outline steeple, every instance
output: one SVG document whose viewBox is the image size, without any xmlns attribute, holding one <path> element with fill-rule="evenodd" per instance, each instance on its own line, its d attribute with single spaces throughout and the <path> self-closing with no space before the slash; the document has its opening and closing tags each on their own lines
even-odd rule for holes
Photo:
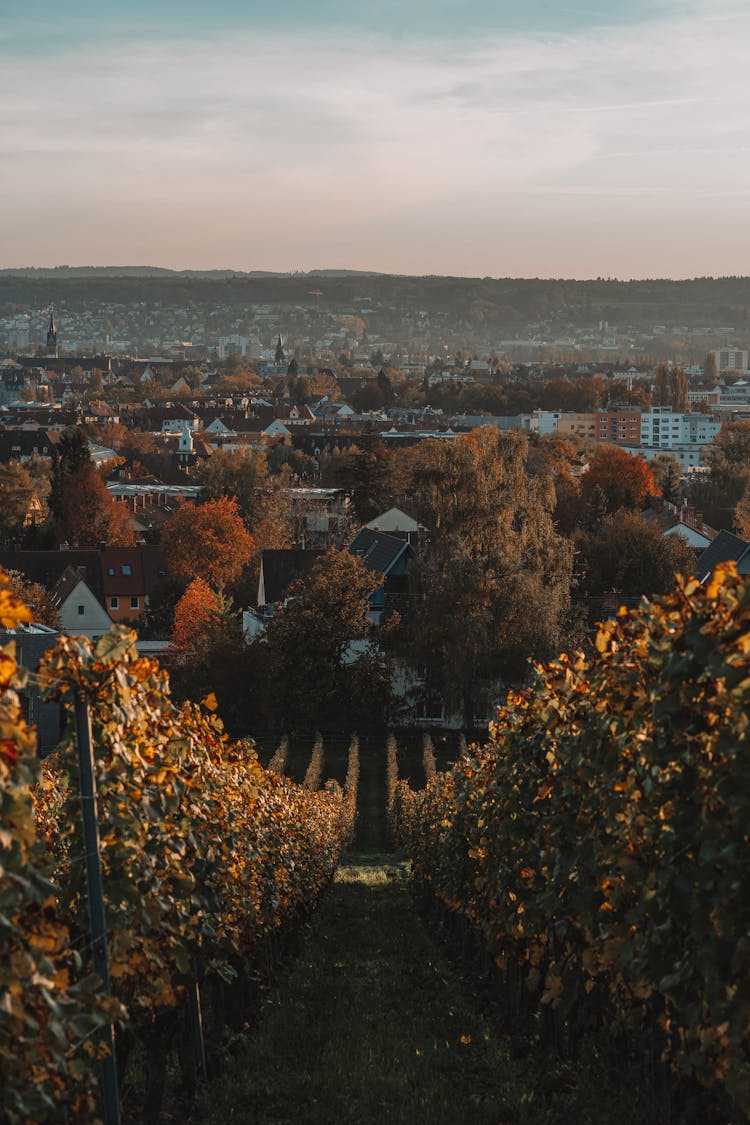
<svg viewBox="0 0 750 1125">
<path fill-rule="evenodd" d="M 193 452 L 194 448 L 193 441 L 193 437 L 187 422 L 184 422 L 178 444 L 178 452 L 181 454 L 188 454 Z"/>
<path fill-rule="evenodd" d="M 46 342 L 47 354 L 50 356 L 58 357 L 57 331 L 56 327 L 53 306 L 51 313 Z"/>
<path fill-rule="evenodd" d="M 275 364 L 282 364 L 285 359 L 285 355 L 283 347 L 282 338 L 279 333 L 276 349 L 275 356 Z"/>
</svg>

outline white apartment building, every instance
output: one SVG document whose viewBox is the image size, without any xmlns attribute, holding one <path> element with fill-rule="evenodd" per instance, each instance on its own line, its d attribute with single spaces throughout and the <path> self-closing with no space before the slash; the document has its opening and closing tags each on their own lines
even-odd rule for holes
<svg viewBox="0 0 750 1125">
<path fill-rule="evenodd" d="M 716 359 L 717 373 L 720 375 L 725 372 L 735 370 L 744 372 L 748 371 L 748 351 L 734 348 L 723 348 L 715 350 L 710 353 Z"/>
<path fill-rule="evenodd" d="M 721 428 L 721 423 L 714 420 L 712 416 L 699 413 L 687 413 L 675 412 L 667 407 L 653 407 L 650 411 L 641 413 L 641 445 L 662 450 L 682 445 L 700 445 L 710 443 Z"/>
<path fill-rule="evenodd" d="M 683 416 L 683 434 L 682 441 L 686 444 L 693 444 L 704 445 L 712 442 L 721 428 L 722 423 L 711 416 L 700 413 L 688 413 Z"/>
<path fill-rule="evenodd" d="M 558 423 L 564 412 L 558 412 L 548 411 L 537 408 L 531 413 L 529 428 L 531 432 L 536 432 L 541 436 L 550 435 L 557 431 Z"/>
<path fill-rule="evenodd" d="M 219 337 L 216 346 L 216 353 L 219 358 L 225 358 L 232 355 L 236 355 L 245 358 L 248 350 L 248 338 L 238 334 L 231 334 L 233 335 Z"/>
<path fill-rule="evenodd" d="M 669 454 L 679 461 L 684 472 L 694 471 L 701 468 L 703 464 L 703 455 L 706 448 L 706 444 L 696 445 L 680 444 L 669 447 Z M 659 447 L 629 446 L 620 446 L 627 452 L 634 456 L 639 456 L 648 462 L 655 459 L 664 449 Z"/>
</svg>

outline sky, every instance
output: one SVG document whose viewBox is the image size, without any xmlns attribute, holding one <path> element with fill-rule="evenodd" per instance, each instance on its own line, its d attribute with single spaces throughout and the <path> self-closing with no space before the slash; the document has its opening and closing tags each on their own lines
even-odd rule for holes
<svg viewBox="0 0 750 1125">
<path fill-rule="evenodd" d="M 158 265 L 179 269 L 296 270 L 346 268 L 410 274 L 571 277 L 683 277 L 750 273 L 750 66 L 750 4 L 745 0 L 562 0 L 214 0 L 0 0 L 0 267 L 71 265 Z"/>
</svg>

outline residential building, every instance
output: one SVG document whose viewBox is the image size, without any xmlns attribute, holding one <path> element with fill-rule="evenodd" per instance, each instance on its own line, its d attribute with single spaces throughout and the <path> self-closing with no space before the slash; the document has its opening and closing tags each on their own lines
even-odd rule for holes
<svg viewBox="0 0 750 1125">
<path fill-rule="evenodd" d="M 670 407 L 652 407 L 650 411 L 641 413 L 640 445 L 665 449 L 687 445 L 704 445 L 710 443 L 721 428 L 721 424 L 710 415 L 699 413 L 684 413 L 672 411 Z"/>
<path fill-rule="evenodd" d="M 427 530 L 414 519 L 397 507 L 392 507 L 365 525 L 369 530 L 382 532 L 395 537 L 405 539 L 413 545 L 417 544 L 421 533 Z"/>
<path fill-rule="evenodd" d="M 598 415 L 593 413 L 571 412 L 564 412 L 559 414 L 556 429 L 557 434 L 563 436 L 588 438 L 593 440 L 597 439 L 599 427 Z"/>
<path fill-rule="evenodd" d="M 750 575 L 750 542 L 739 537 L 726 530 L 720 530 L 710 545 L 699 555 L 696 566 L 696 575 L 702 583 L 708 581 L 718 565 L 725 562 L 734 562 L 740 575 Z"/>
<path fill-rule="evenodd" d="M 31 678 L 19 694 L 26 720 L 36 734 L 37 750 L 40 756 L 44 756 L 55 748 L 60 738 L 61 730 L 61 709 L 59 703 L 43 701 L 35 679 Z M 0 631 L 0 649 L 13 642 L 18 665 L 35 673 L 45 653 L 55 645 L 60 635 L 56 630 L 37 623 L 19 625 L 14 628 Z"/>
<path fill-rule="evenodd" d="M 596 414 L 596 440 L 612 444 L 633 444 L 641 441 L 641 413 L 640 409 L 618 411 L 614 410 L 600 412 Z"/>
<path fill-rule="evenodd" d="M 347 526 L 351 499 L 345 490 L 333 488 L 297 487 L 284 490 L 289 502 L 293 541 L 302 548 L 327 548 L 339 544 Z"/>
<path fill-rule="evenodd" d="M 104 600 L 107 612 L 114 622 L 137 622 L 149 605 L 151 600 L 166 584 L 167 574 L 165 554 L 159 545 L 139 544 L 133 547 L 107 547 L 100 552 Z"/>
<path fill-rule="evenodd" d="M 408 618 L 410 609 L 410 598 L 408 584 L 408 565 L 415 556 L 413 546 L 405 539 L 362 527 L 349 546 L 350 552 L 360 558 L 367 569 L 383 576 L 383 585 L 371 596 L 369 615 L 374 624 L 381 624 L 389 619 L 396 612 L 404 620 Z"/>
<path fill-rule="evenodd" d="M 748 369 L 748 350 L 733 348 L 723 348 L 715 350 L 710 353 L 715 359 L 716 363 L 717 373 L 720 375 L 728 371 L 739 371 L 746 372 Z"/>
</svg>

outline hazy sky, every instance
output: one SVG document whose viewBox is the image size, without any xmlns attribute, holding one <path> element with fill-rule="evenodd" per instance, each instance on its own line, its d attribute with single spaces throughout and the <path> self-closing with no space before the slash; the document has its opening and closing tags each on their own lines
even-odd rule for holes
<svg viewBox="0 0 750 1125">
<path fill-rule="evenodd" d="M 534 276 L 682 276 L 750 273 L 750 3 L 746 0 L 606 0 L 568 4 L 536 0 L 148 0 L 0 0 L 0 145 L 0 265 L 149 264 L 179 268 L 292 269 L 343 267 L 410 273 Z"/>
</svg>

